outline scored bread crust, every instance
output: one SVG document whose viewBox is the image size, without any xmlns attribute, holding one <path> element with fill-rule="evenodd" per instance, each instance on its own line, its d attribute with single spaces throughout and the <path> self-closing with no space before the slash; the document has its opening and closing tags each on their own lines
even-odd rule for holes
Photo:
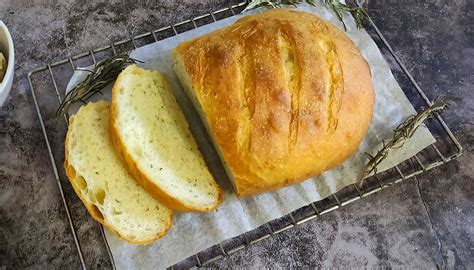
<svg viewBox="0 0 474 270">
<path fill-rule="evenodd" d="M 117 86 L 121 85 L 122 79 L 125 74 L 122 72 L 118 77 L 112 89 L 112 99 L 110 107 L 109 128 L 110 138 L 117 152 L 124 162 L 127 169 L 137 183 L 143 187 L 147 192 L 169 208 L 170 208 L 176 211 L 197 211 L 208 212 L 213 211 L 223 202 L 223 194 L 220 188 L 214 183 L 216 186 L 218 194 L 218 198 L 213 204 L 202 207 L 195 205 L 187 204 L 166 192 L 159 185 L 154 183 L 149 175 L 140 170 L 139 166 L 136 160 L 130 155 L 130 151 L 122 140 L 118 132 L 119 129 L 117 121 L 118 115 L 117 111 L 119 110 L 116 100 L 118 91 Z"/>
<path fill-rule="evenodd" d="M 149 244 L 161 238 L 166 235 L 172 226 L 172 211 L 170 211 L 170 215 L 167 216 L 166 222 L 168 226 L 158 234 L 155 237 L 142 241 L 135 239 L 131 239 L 126 236 L 122 234 L 111 224 L 104 219 L 101 213 L 94 205 L 89 203 L 81 194 L 80 189 L 75 181 L 77 179 L 76 171 L 73 166 L 69 162 L 69 152 L 68 148 L 71 129 L 68 129 L 66 136 L 65 143 L 65 157 L 64 166 L 67 177 L 73 188 L 75 192 L 86 208 L 92 217 L 92 218 L 106 227 L 114 233 L 120 238 L 130 243 L 144 245 Z M 71 126 L 74 120 L 74 116 L 72 114 L 69 119 L 69 126 Z"/>
<path fill-rule="evenodd" d="M 374 94 L 369 66 L 349 37 L 329 23 L 310 13 L 285 9 L 275 9 L 242 18 L 230 26 L 181 44 L 174 50 L 175 70 L 182 84 L 197 106 L 222 157 L 239 196 L 268 191 L 300 182 L 308 178 L 319 174 L 340 164 L 355 152 L 370 124 L 374 105 Z"/>
</svg>

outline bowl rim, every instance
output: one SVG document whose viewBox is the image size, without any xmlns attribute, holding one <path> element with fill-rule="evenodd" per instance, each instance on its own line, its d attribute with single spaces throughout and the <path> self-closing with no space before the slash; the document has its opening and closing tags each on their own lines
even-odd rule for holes
<svg viewBox="0 0 474 270">
<path fill-rule="evenodd" d="M 7 39 L 7 46 L 8 44 L 7 53 L 8 54 L 7 65 L 5 75 L 3 79 L 0 83 L 0 92 L 4 91 L 3 90 L 3 87 L 6 83 L 7 79 L 13 76 L 14 64 L 14 47 L 12 38 L 10 33 L 7 27 L 1 19 L 0 21 L 0 31 L 4 31 L 6 35 Z"/>
</svg>

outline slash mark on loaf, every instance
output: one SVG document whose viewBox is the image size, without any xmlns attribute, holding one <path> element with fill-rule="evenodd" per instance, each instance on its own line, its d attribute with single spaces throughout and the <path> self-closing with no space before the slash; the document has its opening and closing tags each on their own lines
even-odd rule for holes
<svg viewBox="0 0 474 270">
<path fill-rule="evenodd" d="M 320 30 L 320 39 L 318 44 L 321 49 L 322 53 L 325 57 L 327 66 L 328 66 L 330 78 L 328 82 L 327 89 L 328 106 L 327 110 L 328 114 L 328 124 L 327 131 L 332 132 L 336 130 L 338 123 L 338 113 L 342 102 L 342 98 L 344 89 L 343 76 L 342 69 L 339 57 L 337 53 L 336 48 L 330 36 L 328 27 L 324 24 Z"/>
<path fill-rule="evenodd" d="M 296 50 L 294 49 L 296 45 L 294 41 L 291 37 L 289 33 L 282 32 L 280 36 L 280 50 L 287 82 L 288 84 L 288 91 L 290 92 L 291 104 L 290 103 L 291 112 L 288 137 L 289 136 L 288 142 L 289 142 L 289 151 L 290 153 L 295 146 L 298 132 L 298 122 L 300 110 L 300 79 L 297 60 Z"/>
</svg>

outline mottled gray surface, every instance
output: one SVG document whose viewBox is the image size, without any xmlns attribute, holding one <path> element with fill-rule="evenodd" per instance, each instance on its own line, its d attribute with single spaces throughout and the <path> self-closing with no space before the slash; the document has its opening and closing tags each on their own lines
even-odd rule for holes
<svg viewBox="0 0 474 270">
<path fill-rule="evenodd" d="M 358 201 L 244 250 L 212 265 L 213 267 L 284 268 L 304 266 L 337 267 L 371 267 L 434 268 L 438 265 L 449 268 L 474 269 L 474 163 L 474 105 L 473 85 L 474 81 L 474 18 L 473 1 L 393 1 L 371 1 L 369 5 L 376 22 L 391 44 L 430 98 L 442 93 L 451 95 L 454 105 L 444 116 L 464 146 L 465 152 L 459 159 L 419 177 Z M 226 1 L 150 1 L 138 4 L 118 4 L 122 1 L 96 1 L 92 4 L 85 1 L 65 1 L 58 5 L 50 1 L 28 1 L 0 0 L 0 17 L 10 28 L 15 43 L 17 56 L 15 80 L 10 96 L 0 112 L 0 267 L 13 268 L 79 268 L 80 264 L 50 162 L 27 82 L 26 73 L 36 67 L 104 45 L 132 34 L 136 34 L 228 5 Z M 110 267 L 97 225 L 88 216 L 68 187 L 66 193 L 84 250 L 86 263 L 91 268 Z M 50 134 L 54 138 L 59 138 L 64 134 Z"/>
</svg>

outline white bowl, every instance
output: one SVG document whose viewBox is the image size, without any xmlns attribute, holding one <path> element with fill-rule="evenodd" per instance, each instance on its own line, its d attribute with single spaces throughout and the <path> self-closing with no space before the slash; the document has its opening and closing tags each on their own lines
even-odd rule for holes
<svg viewBox="0 0 474 270">
<path fill-rule="evenodd" d="M 10 91 L 12 85 L 14 74 L 14 48 L 12 39 L 10 33 L 4 23 L 0 19 L 0 50 L 6 58 L 7 62 L 7 66 L 5 75 L 0 85 L 0 107 L 4 103 Z"/>
</svg>

